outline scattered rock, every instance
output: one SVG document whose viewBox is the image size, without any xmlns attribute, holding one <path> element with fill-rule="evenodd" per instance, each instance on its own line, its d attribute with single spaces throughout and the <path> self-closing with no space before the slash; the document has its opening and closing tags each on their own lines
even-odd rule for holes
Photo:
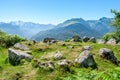
<svg viewBox="0 0 120 80">
<path fill-rule="evenodd" d="M 68 46 L 69 49 L 73 49 L 75 47 L 73 46 Z"/>
<path fill-rule="evenodd" d="M 60 60 L 62 61 L 58 61 L 58 65 L 60 70 L 67 72 L 67 71 L 70 72 L 70 67 L 74 66 L 73 65 L 73 62 L 68 60 Z"/>
<path fill-rule="evenodd" d="M 96 43 L 96 41 L 95 37 L 91 37 L 89 41 L 90 42 Z"/>
<path fill-rule="evenodd" d="M 56 54 L 55 52 L 54 58 L 55 60 L 59 60 L 62 59 L 63 56 L 61 52 L 59 50 Z"/>
<path fill-rule="evenodd" d="M 59 62 L 58 60 L 58 65 L 61 66 L 73 66 L 74 65 L 72 61 L 68 60 L 60 60 Z"/>
<path fill-rule="evenodd" d="M 28 53 L 23 52 L 20 50 L 16 50 L 9 48 L 8 51 L 9 55 L 8 53 L 9 61 L 10 63 L 15 66 L 20 64 L 20 62 L 23 58 L 24 59 L 28 61 L 31 61 L 32 58 L 31 55 L 27 54 Z"/>
<path fill-rule="evenodd" d="M 97 42 L 99 44 L 104 44 L 106 42 L 102 39 L 98 39 Z"/>
<path fill-rule="evenodd" d="M 114 55 L 113 51 L 110 49 L 105 48 L 101 48 L 99 52 L 100 57 L 108 60 L 117 65 L 118 65 L 118 63 L 117 59 Z"/>
<path fill-rule="evenodd" d="M 59 42 L 56 40 L 51 40 L 50 42 L 51 44 L 54 43 Z"/>
<path fill-rule="evenodd" d="M 33 44 L 39 43 L 35 40 L 33 40 Z"/>
<path fill-rule="evenodd" d="M 26 46 L 28 45 L 24 45 L 20 43 L 16 43 L 14 46 L 14 48 L 24 50 L 28 50 L 30 49 Z"/>
<path fill-rule="evenodd" d="M 85 46 L 81 49 L 84 51 L 85 50 L 91 50 L 91 47 L 89 46 Z"/>
<path fill-rule="evenodd" d="M 86 67 L 91 67 L 94 68 L 92 69 L 97 68 L 96 63 L 93 57 L 93 56 L 90 51 L 86 50 L 82 52 L 79 56 L 79 57 L 75 59 L 75 62 L 79 65 L 77 66 L 88 68 Z"/>
<path fill-rule="evenodd" d="M 85 36 L 84 36 L 82 40 L 84 42 L 88 42 L 89 41 L 89 37 Z"/>
<path fill-rule="evenodd" d="M 50 38 L 46 37 L 47 38 L 44 38 L 43 42 L 45 43 L 49 43 L 47 42 L 52 43 L 58 42 L 53 38 Z"/>
<path fill-rule="evenodd" d="M 110 40 L 106 42 L 106 44 L 113 45 L 117 44 L 116 43 L 116 40 L 114 39 L 110 39 Z"/>
<path fill-rule="evenodd" d="M 38 60 L 33 62 L 37 65 L 35 66 L 37 66 L 41 68 L 48 68 L 52 70 L 53 70 L 55 66 L 54 64 L 55 63 L 51 61 L 45 62 L 39 62 Z"/>
</svg>

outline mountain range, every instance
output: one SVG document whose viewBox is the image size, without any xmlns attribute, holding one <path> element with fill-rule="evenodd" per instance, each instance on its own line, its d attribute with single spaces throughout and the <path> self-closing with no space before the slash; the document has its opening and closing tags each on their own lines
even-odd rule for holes
<svg viewBox="0 0 120 80">
<path fill-rule="evenodd" d="M 4 31 L 9 34 L 16 34 L 20 36 L 25 38 L 39 41 L 44 39 L 46 37 L 50 37 L 61 40 L 69 39 L 70 38 L 74 35 L 79 35 L 81 37 L 85 36 L 92 37 L 100 38 L 101 37 L 105 34 L 109 32 L 115 31 L 115 28 L 110 25 L 110 24 L 113 20 L 113 18 L 109 18 L 103 17 L 98 20 L 85 20 L 81 18 L 74 18 L 64 21 L 64 22 L 57 25 L 47 24 L 42 24 L 30 22 L 17 21 L 13 21 L 8 23 L 2 22 L 0 22 L 0 29 Z"/>
<path fill-rule="evenodd" d="M 30 39 L 31 37 L 32 36 L 33 36 L 39 32 L 39 31 L 43 31 L 54 28 L 55 26 L 51 24 L 41 24 L 30 22 L 17 21 L 13 21 L 8 23 L 0 22 L 0 29 L 5 32 L 9 34 L 15 34 L 20 36 L 21 37 L 27 38 Z"/>
<path fill-rule="evenodd" d="M 74 35 L 79 35 L 81 37 L 85 36 L 92 37 L 100 38 L 101 37 L 105 34 L 109 32 L 111 32 L 115 31 L 115 28 L 110 25 L 113 20 L 113 18 L 109 18 L 103 17 L 98 20 L 85 20 L 81 18 L 73 18 L 69 20 L 67 20 L 64 22 L 59 24 L 54 28 L 50 30 L 44 31 L 40 31 L 39 33 L 32 37 L 32 39 L 39 40 L 37 41 L 42 40 L 46 37 L 50 37 L 61 40 L 69 39 L 70 38 Z"/>
</svg>

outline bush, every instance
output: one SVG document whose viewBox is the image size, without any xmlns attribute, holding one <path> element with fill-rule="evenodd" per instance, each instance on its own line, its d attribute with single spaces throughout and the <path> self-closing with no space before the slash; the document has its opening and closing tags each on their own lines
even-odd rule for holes
<svg viewBox="0 0 120 80">
<path fill-rule="evenodd" d="M 103 36 L 103 39 L 106 41 L 111 40 L 109 39 L 114 38 L 115 34 L 114 32 L 112 33 L 108 33 Z"/>
<path fill-rule="evenodd" d="M 118 44 L 119 41 L 120 43 L 120 32 L 111 32 L 113 33 L 108 33 L 105 35 L 103 37 L 104 40 L 107 41 L 112 38 L 114 38 Z"/>
<path fill-rule="evenodd" d="M 65 42 L 70 42 L 70 39 L 66 39 Z"/>
<path fill-rule="evenodd" d="M 14 45 L 16 43 L 23 41 L 25 41 L 25 39 L 18 37 L 20 36 L 14 35 L 9 35 L 1 31 L 0 32 L 0 45 L 7 47 L 7 48 Z"/>
</svg>

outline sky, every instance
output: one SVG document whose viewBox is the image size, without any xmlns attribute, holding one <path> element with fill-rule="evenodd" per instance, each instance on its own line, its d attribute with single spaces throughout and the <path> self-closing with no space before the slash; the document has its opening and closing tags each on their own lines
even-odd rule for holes
<svg viewBox="0 0 120 80">
<path fill-rule="evenodd" d="M 120 0 L 0 0 L 0 22 L 4 22 L 17 21 L 21 20 L 22 21 L 29 22 L 33 22 L 43 24 L 56 24 L 61 23 L 66 20 L 73 18 L 82 18 L 86 20 L 96 20 L 102 17 L 107 17 L 111 18 L 115 16 L 109 11 L 112 9 L 116 9 L 114 10 L 120 11 Z"/>
</svg>

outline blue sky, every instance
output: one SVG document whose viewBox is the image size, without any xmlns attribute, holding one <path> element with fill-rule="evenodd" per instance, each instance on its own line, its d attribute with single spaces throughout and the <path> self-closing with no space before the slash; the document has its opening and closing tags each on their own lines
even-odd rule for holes
<svg viewBox="0 0 120 80">
<path fill-rule="evenodd" d="M 110 9 L 117 9 L 115 10 L 120 11 L 120 0 L 0 0 L 0 22 L 5 22 L 16 21 L 20 20 L 28 22 L 33 22 L 47 24 L 51 23 L 53 24 L 57 24 L 62 22 L 68 19 L 75 18 L 82 18 L 86 20 L 95 19 L 93 20 L 98 19 L 102 17 L 114 17 L 114 16 L 110 11 Z"/>
</svg>

